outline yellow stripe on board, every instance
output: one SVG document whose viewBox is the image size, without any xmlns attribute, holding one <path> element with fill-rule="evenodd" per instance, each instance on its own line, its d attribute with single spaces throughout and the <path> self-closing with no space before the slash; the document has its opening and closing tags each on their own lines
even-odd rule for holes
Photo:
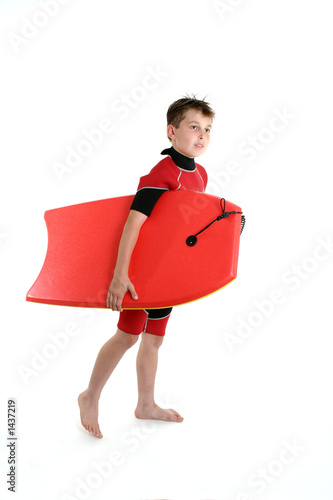
<svg viewBox="0 0 333 500">
<path fill-rule="evenodd" d="M 123 310 L 133 310 L 152 309 L 164 309 L 172 307 L 176 307 L 182 305 L 188 304 L 194 302 L 195 302 L 203 298 L 210 296 L 224 288 L 236 279 L 234 278 L 228 283 L 222 287 L 208 294 L 193 300 L 172 306 L 157 307 L 153 308 L 152 307 L 144 308 L 123 308 Z"/>
</svg>

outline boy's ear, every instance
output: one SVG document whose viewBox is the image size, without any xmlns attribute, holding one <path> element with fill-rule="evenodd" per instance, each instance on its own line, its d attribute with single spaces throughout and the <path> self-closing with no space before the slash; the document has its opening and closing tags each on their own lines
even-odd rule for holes
<svg viewBox="0 0 333 500">
<path fill-rule="evenodd" d="M 174 127 L 173 125 L 169 124 L 167 127 L 167 134 L 170 139 L 174 139 L 175 138 Z"/>
</svg>

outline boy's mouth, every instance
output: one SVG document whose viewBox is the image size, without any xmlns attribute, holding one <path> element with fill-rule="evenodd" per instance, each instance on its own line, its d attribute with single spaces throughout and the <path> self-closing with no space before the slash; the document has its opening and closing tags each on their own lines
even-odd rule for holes
<svg viewBox="0 0 333 500">
<path fill-rule="evenodd" d="M 205 146 L 203 144 L 199 143 L 198 143 L 194 145 L 197 147 L 202 148 Z"/>
</svg>

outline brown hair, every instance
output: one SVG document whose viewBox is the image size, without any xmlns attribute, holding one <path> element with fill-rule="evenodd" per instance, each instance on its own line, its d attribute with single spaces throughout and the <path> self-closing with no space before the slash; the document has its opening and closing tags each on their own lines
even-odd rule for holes
<svg viewBox="0 0 333 500">
<path fill-rule="evenodd" d="M 175 128 L 179 128 L 180 122 L 186 117 L 186 112 L 190 109 L 194 109 L 201 112 L 205 116 L 209 117 L 213 120 L 215 116 L 215 112 L 213 110 L 210 106 L 208 102 L 205 101 L 205 98 L 202 100 L 197 99 L 195 95 L 191 97 L 188 95 L 172 103 L 169 107 L 167 113 L 167 125 L 172 124 Z M 167 138 L 171 141 L 170 137 Z"/>
</svg>

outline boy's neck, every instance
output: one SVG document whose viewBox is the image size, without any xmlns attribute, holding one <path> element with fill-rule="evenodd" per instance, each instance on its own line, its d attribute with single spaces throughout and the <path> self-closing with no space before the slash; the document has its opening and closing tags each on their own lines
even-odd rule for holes
<svg viewBox="0 0 333 500">
<path fill-rule="evenodd" d="M 194 171 L 196 168 L 194 158 L 191 158 L 184 155 L 178 151 L 172 146 L 171 147 L 166 149 L 161 152 L 161 154 L 165 154 L 169 155 L 176 165 L 180 168 L 185 169 L 183 170 Z"/>
<path fill-rule="evenodd" d="M 194 157 L 189 157 L 186 155 L 185 155 L 176 149 L 174 145 L 170 146 L 179 154 L 186 158 L 194 159 Z"/>
</svg>

